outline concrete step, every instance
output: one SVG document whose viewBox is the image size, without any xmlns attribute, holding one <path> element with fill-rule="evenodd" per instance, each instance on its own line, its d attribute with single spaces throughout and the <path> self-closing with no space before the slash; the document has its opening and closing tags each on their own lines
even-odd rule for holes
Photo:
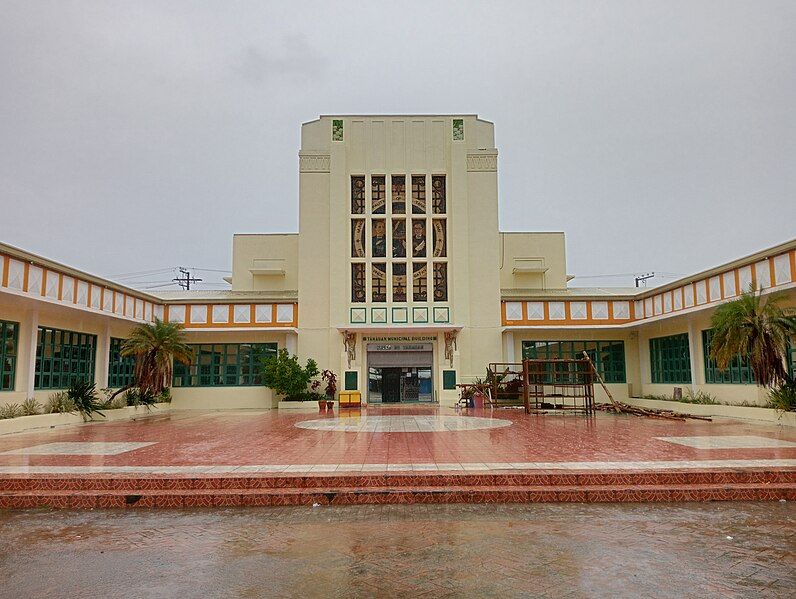
<svg viewBox="0 0 796 599">
<path fill-rule="evenodd" d="M 420 472 L 411 474 L 393 474 L 387 473 L 338 475 L 321 473 L 314 475 L 267 474 L 243 476 L 221 475 L 185 476 L 157 475 L 36 475 L 24 476 L 18 475 L 0 476 L 0 494 L 11 491 L 40 491 L 83 490 L 112 491 L 128 489 L 154 490 L 295 489 L 391 487 L 389 488 L 428 487 L 580 486 L 584 487 L 607 485 L 641 486 L 650 485 L 757 484 L 796 483 L 796 470 L 780 469 L 749 469 L 743 470 L 719 469 L 711 471 L 702 470 L 620 471 L 600 471 L 509 473 Z"/>
<path fill-rule="evenodd" d="M 796 500 L 796 482 L 783 483 L 742 483 L 647 485 L 579 485 L 557 486 L 510 485 L 385 487 L 381 486 L 359 487 L 249 488 L 158 490 L 132 488 L 113 490 L 41 490 L 7 491 L 0 494 L 0 509 L 38 508 L 82 509 L 140 507 L 203 507 L 313 505 L 399 504 L 414 503 L 526 503 L 549 502 L 643 502 Z"/>
</svg>

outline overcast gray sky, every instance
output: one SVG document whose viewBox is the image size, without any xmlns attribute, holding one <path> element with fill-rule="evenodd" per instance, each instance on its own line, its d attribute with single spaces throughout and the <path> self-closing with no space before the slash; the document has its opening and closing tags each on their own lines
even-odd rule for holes
<svg viewBox="0 0 796 599">
<path fill-rule="evenodd" d="M 476 113 L 495 123 L 499 152 L 500 217 L 503 230 L 563 230 L 567 233 L 568 269 L 578 285 L 632 285 L 632 277 L 586 278 L 598 275 L 652 271 L 685 275 L 796 236 L 796 1 L 522 2 L 176 2 L 0 1 L 0 240 L 104 276 L 185 265 L 229 270 L 233 232 L 276 232 L 297 230 L 297 155 L 301 123 L 328 113 Z M 205 271 L 200 274 L 217 287 L 222 273 Z M 150 283 L 171 277 L 167 272 L 138 279 Z"/>
</svg>

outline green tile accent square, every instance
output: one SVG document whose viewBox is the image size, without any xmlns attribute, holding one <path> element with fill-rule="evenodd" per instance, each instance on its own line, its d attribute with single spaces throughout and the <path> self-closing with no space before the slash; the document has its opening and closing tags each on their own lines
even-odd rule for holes
<svg viewBox="0 0 796 599">
<path fill-rule="evenodd" d="M 337 142 L 342 142 L 344 138 L 343 137 L 343 119 L 332 119 L 332 141 Z"/>
<path fill-rule="evenodd" d="M 392 308 L 392 323 L 408 323 L 408 312 L 407 308 L 399 307 L 397 308 Z"/>
<path fill-rule="evenodd" d="M 387 323 L 387 308 L 371 308 L 371 323 Z"/>
<path fill-rule="evenodd" d="M 350 308 L 350 322 L 353 324 L 359 324 L 366 323 L 366 318 L 367 312 L 366 308 Z"/>
<path fill-rule="evenodd" d="M 464 123 L 463 119 L 453 119 L 453 141 L 464 141 Z"/>
<path fill-rule="evenodd" d="M 456 370 L 443 370 L 443 390 L 456 390 Z"/>
<path fill-rule="evenodd" d="M 349 391 L 354 391 L 358 390 L 358 371 L 346 371 L 344 377 L 344 390 Z"/>
<path fill-rule="evenodd" d="M 450 320 L 450 313 L 449 308 L 445 307 L 435 307 L 433 312 L 434 322 L 437 323 L 448 323 Z"/>
<path fill-rule="evenodd" d="M 413 323 L 428 323 L 428 308 L 424 307 L 417 307 L 413 309 Z"/>
</svg>

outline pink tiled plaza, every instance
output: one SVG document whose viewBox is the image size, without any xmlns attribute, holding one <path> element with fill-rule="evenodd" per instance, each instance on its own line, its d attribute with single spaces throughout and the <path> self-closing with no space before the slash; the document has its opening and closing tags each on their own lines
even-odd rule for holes
<svg viewBox="0 0 796 599">
<path fill-rule="evenodd" d="M 381 503 L 492 503 L 796 499 L 796 435 L 787 427 L 743 423 L 738 421 L 677 421 L 621 415 L 531 414 L 512 409 L 461 410 L 431 407 L 370 408 L 312 413 L 291 410 L 157 413 L 134 421 L 94 423 L 0 437 L 0 507 L 205 507 L 239 505 L 335 505 Z"/>
</svg>

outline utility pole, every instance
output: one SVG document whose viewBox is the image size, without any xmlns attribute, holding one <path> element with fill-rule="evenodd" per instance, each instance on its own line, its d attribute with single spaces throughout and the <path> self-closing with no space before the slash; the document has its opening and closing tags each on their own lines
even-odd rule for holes
<svg viewBox="0 0 796 599">
<path fill-rule="evenodd" d="M 652 272 L 650 273 L 646 273 L 642 275 L 635 276 L 635 287 L 640 287 L 642 282 L 644 287 L 648 286 L 647 285 L 647 280 L 654 277 L 656 273 Z"/>
<path fill-rule="evenodd" d="M 179 266 L 180 276 L 173 279 L 173 281 L 177 283 L 182 288 L 186 290 L 190 290 L 191 283 L 200 282 L 203 280 L 199 278 L 192 277 L 189 270 Z"/>
</svg>

